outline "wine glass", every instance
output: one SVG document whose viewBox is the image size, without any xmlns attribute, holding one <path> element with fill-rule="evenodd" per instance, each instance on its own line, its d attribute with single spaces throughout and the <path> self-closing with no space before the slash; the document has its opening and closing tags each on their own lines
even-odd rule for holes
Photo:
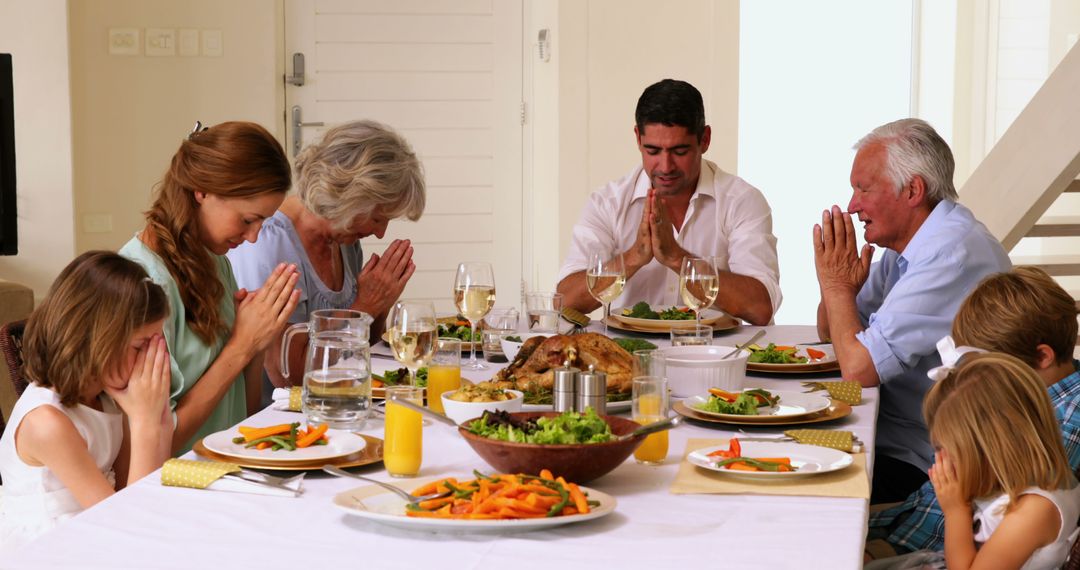
<svg viewBox="0 0 1080 570">
<path fill-rule="evenodd" d="M 593 251 L 586 272 L 586 283 L 590 294 L 604 306 L 604 334 L 608 335 L 608 319 L 610 311 L 610 303 L 621 295 L 626 281 L 626 273 L 621 254 L 611 256 L 605 251 Z"/>
<path fill-rule="evenodd" d="M 711 306 L 717 297 L 719 281 L 716 266 L 710 259 L 693 257 L 686 257 L 682 260 L 680 275 L 680 291 L 683 302 L 695 312 L 695 321 L 697 325 L 701 325 L 701 311 Z"/>
<path fill-rule="evenodd" d="M 476 325 L 491 309 L 495 302 L 495 283 L 490 263 L 476 262 L 466 262 L 458 265 L 453 287 L 454 301 L 459 311 L 470 323 L 470 357 L 467 363 L 463 364 L 461 368 L 473 370 L 483 370 L 489 367 L 476 358 Z"/>
<path fill-rule="evenodd" d="M 434 308 L 431 302 L 400 300 L 394 304 L 387 318 L 387 326 L 390 345 L 395 359 L 409 370 L 413 387 L 417 384 L 417 370 L 428 363 L 433 356 L 437 334 L 437 327 Z"/>
</svg>

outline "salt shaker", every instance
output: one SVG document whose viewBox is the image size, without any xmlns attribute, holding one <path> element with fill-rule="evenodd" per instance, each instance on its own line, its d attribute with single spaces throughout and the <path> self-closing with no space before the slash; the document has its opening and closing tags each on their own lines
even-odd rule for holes
<svg viewBox="0 0 1080 570">
<path fill-rule="evenodd" d="M 576 388 L 579 381 L 580 370 L 570 366 L 570 361 L 565 361 L 563 366 L 554 370 L 553 397 L 553 408 L 555 412 L 573 411 L 575 407 L 577 393 Z"/>
<path fill-rule="evenodd" d="M 588 370 L 581 373 L 577 393 L 576 408 L 578 412 L 584 413 L 587 408 L 592 407 L 598 415 L 606 415 L 607 378 L 605 372 L 597 370 L 591 364 Z"/>
</svg>

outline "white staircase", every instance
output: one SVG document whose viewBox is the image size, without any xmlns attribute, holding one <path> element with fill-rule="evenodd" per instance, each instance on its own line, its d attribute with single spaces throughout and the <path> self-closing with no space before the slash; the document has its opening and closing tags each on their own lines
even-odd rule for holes
<svg viewBox="0 0 1080 570">
<path fill-rule="evenodd" d="M 1080 49 L 1073 48 L 1065 57 L 960 190 L 961 199 L 1003 244 L 1011 252 L 1024 238 L 1039 238 L 1042 242 L 1033 248 L 1041 253 L 1035 255 L 1012 255 L 1014 265 L 1036 265 L 1060 280 L 1066 289 L 1072 289 L 1074 299 L 1080 299 L 1080 229 L 1080 131 Z M 1046 214 L 1057 201 L 1053 215 Z"/>
</svg>

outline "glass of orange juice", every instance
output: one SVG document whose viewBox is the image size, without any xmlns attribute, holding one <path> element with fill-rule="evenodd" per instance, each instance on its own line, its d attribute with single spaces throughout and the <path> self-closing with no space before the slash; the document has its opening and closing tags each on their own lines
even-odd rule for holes
<svg viewBox="0 0 1080 570">
<path fill-rule="evenodd" d="M 394 402 L 394 398 L 408 400 L 418 405 L 422 405 L 423 391 L 419 386 L 386 386 L 385 427 L 383 450 L 383 461 L 388 473 L 394 477 L 411 477 L 417 475 L 420 469 L 422 458 L 422 418 L 419 412 L 412 410 Z"/>
<path fill-rule="evenodd" d="M 657 376 L 639 376 L 632 379 L 632 414 L 633 420 L 643 425 L 652 423 L 666 419 L 668 414 L 668 391 L 666 378 Z M 663 463 L 667 455 L 668 449 L 668 431 L 662 431 L 647 436 L 640 446 L 635 450 L 634 455 L 637 462 L 647 465 L 659 465 Z"/>
<path fill-rule="evenodd" d="M 428 367 L 427 388 L 427 396 L 429 408 L 440 413 L 445 413 L 442 398 L 442 393 L 456 391 L 461 385 L 461 341 L 455 338 L 441 337 L 436 340 L 435 352 L 432 360 Z"/>
</svg>

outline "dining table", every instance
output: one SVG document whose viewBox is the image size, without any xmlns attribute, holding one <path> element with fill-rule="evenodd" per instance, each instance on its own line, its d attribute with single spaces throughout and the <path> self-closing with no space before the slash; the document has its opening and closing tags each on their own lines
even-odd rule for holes
<svg viewBox="0 0 1080 570">
<path fill-rule="evenodd" d="M 661 466 L 642 465 L 631 457 L 609 473 L 585 484 L 616 499 L 614 512 L 593 520 L 537 529 L 476 532 L 468 529 L 430 530 L 390 526 L 353 515 L 334 504 L 333 497 L 369 483 L 332 476 L 317 470 L 307 472 L 298 498 L 162 486 L 160 469 L 56 527 L 0 562 L 2 568 L 258 568 L 262 569 L 375 568 L 612 568 L 861 568 L 867 527 L 868 499 L 862 498 L 757 494 L 674 494 L 670 491 L 691 437 L 725 440 L 740 434 L 739 426 L 685 421 L 670 433 L 668 455 Z M 450 476 L 472 478 L 473 471 L 493 472 L 452 426 L 427 421 L 423 431 L 423 459 L 419 478 Z M 867 476 L 872 471 L 878 389 L 863 388 L 863 401 L 847 416 L 819 426 L 850 431 L 863 443 Z M 742 326 L 715 334 L 713 345 L 736 346 L 764 327 L 766 339 L 787 343 L 817 342 L 816 327 L 796 325 Z M 804 391 L 801 380 L 840 380 L 838 370 L 808 375 L 747 374 L 746 387 Z M 240 423 L 257 426 L 302 420 L 302 415 L 268 407 Z M 398 367 L 384 347 L 373 346 L 372 367 L 376 372 Z M 380 462 L 350 470 L 382 481 L 392 481 Z M 383 438 L 382 416 L 373 413 L 359 433 Z M 611 335 L 643 338 L 661 347 L 671 345 L 666 335 L 641 335 L 612 330 Z M 491 363 L 487 371 L 463 370 L 463 377 L 474 381 L 487 380 L 502 364 Z M 781 434 L 783 427 L 746 428 L 755 435 Z M 183 458 L 201 459 L 190 451 Z"/>
</svg>

